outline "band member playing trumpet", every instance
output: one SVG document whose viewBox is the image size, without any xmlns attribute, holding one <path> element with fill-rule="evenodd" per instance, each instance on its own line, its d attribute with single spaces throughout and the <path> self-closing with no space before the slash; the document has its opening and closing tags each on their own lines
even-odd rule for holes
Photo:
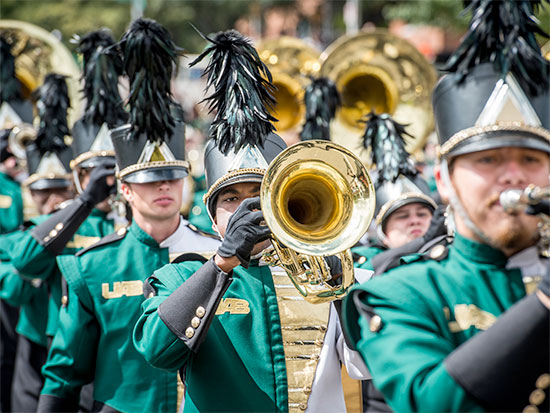
<svg viewBox="0 0 550 413">
<path fill-rule="evenodd" d="M 134 345 L 152 366 L 170 370 L 180 369 L 186 388 L 184 411 L 345 411 L 341 377 L 341 362 L 345 363 L 352 377 L 363 378 L 366 373 L 357 356 L 345 346 L 337 314 L 332 303 L 312 304 L 304 299 L 281 268 L 267 266 L 260 256 L 269 245 L 270 229 L 264 223 L 264 216 L 260 208 L 260 187 L 267 165 L 286 145 L 273 132 L 272 119 L 266 107 L 271 103 L 269 73 L 248 41 L 235 30 L 217 34 L 210 47 L 199 59 L 211 53 L 211 59 L 207 69 L 209 84 L 216 87 L 211 103 L 217 111 L 205 155 L 205 166 L 209 189 L 205 197 L 208 212 L 223 240 L 215 256 L 204 263 L 194 257 L 187 257 L 187 261 L 166 266 L 153 274 L 144 287 L 149 299 L 144 302 L 141 316 L 134 329 Z M 335 276 L 341 271 L 334 259 L 331 270 Z"/>
<path fill-rule="evenodd" d="M 550 173 L 549 65 L 540 54 L 533 33 L 537 23 L 532 14 L 532 2 L 472 2 L 474 19 L 462 44 L 449 63 L 450 74 L 442 78 L 434 91 L 433 101 L 442 162 L 436 170 L 437 187 L 442 198 L 450 203 L 456 225 L 455 239 L 450 247 L 442 246 L 353 290 L 344 304 L 345 331 L 366 360 L 376 386 L 383 394 L 390 407 L 396 411 L 544 411 L 548 410 L 550 282 L 549 264 L 538 249 L 540 218 L 523 212 L 506 212 L 500 202 L 500 194 L 509 190 L 523 190 L 529 185 L 547 187 Z M 498 18 L 504 14 L 510 18 L 505 21 Z"/>
</svg>

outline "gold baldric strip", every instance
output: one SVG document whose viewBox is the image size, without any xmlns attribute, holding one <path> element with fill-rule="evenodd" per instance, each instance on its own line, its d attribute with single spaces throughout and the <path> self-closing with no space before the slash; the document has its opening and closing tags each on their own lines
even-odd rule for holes
<svg viewBox="0 0 550 413">
<path fill-rule="evenodd" d="M 308 303 L 293 285 L 290 279 L 282 269 L 272 269 L 274 283 L 277 294 L 287 374 L 289 405 L 289 412 L 300 412 L 306 410 L 322 348 L 329 318 L 330 303 L 314 304 Z"/>
</svg>

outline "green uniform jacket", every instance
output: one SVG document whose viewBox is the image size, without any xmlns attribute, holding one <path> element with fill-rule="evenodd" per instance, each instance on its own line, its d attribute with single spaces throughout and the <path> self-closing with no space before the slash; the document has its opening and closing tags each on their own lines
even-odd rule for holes
<svg viewBox="0 0 550 413">
<path fill-rule="evenodd" d="M 62 290 L 61 275 L 57 267 L 55 257 L 41 245 L 37 242 L 30 232 L 32 227 L 24 232 L 17 242 L 10 243 L 8 252 L 14 267 L 24 279 L 40 279 L 45 281 L 48 287 L 49 294 L 48 315 L 48 320 L 46 332 L 47 336 L 53 336 L 56 330 L 59 310 L 61 303 Z M 94 209 L 75 234 L 63 251 L 63 255 L 67 254 L 72 255 L 81 249 L 98 241 L 104 236 L 114 232 L 114 222 L 106 217 L 104 212 Z M 37 225 L 48 219 L 50 215 L 44 215 L 33 219 L 32 223 Z"/>
<path fill-rule="evenodd" d="M 15 307 L 20 307 L 20 311 L 19 320 L 16 329 L 17 333 L 22 335 L 35 343 L 46 347 L 47 341 L 45 332 L 47 323 L 48 314 L 47 310 L 48 306 L 48 293 L 46 284 L 41 280 L 37 279 L 31 280 L 25 280 L 19 276 L 9 257 L 4 251 L 0 249 L 0 298 Z M 10 234 L 0 235 L 0 242 L 2 244 L 15 242 L 16 238 L 21 236 L 22 232 L 15 232 Z"/>
<path fill-rule="evenodd" d="M 211 412 L 215 411 L 236 412 L 288 411 L 288 395 L 285 360 L 277 300 L 271 272 L 269 266 L 259 266 L 253 261 L 248 269 L 238 266 L 233 271 L 233 281 L 223 296 L 227 311 L 214 317 L 205 339 L 197 353 L 193 353 L 161 320 L 157 311 L 158 306 L 203 264 L 198 262 L 187 262 L 167 266 L 155 272 L 149 283 L 156 291 L 156 295 L 143 303 L 143 313 L 134 329 L 134 343 L 138 351 L 154 366 L 165 369 L 176 370 L 185 365 L 185 382 L 186 388 L 184 412 Z"/>
<path fill-rule="evenodd" d="M 45 382 L 42 393 L 73 401 L 78 397 L 81 386 L 94 381 L 94 399 L 120 411 L 127 412 L 177 412 L 177 374 L 150 367 L 136 351 L 132 342 L 132 329 L 140 314 L 141 305 L 144 300 L 142 282 L 156 270 L 169 262 L 168 248 L 159 248 L 158 243 L 133 223 L 125 234 L 122 230 L 112 235 L 113 241 L 96 246 L 77 256 L 58 256 L 58 265 L 68 284 L 68 304 L 60 309 L 59 328 L 54 338 L 47 361 L 43 369 Z"/>
<path fill-rule="evenodd" d="M 15 230 L 23 223 L 23 204 L 20 185 L 8 175 L 0 171 L 0 234 L 7 233 Z"/>
<path fill-rule="evenodd" d="M 372 317 L 370 323 L 366 317 L 360 317 L 349 295 L 344 304 L 344 327 L 365 360 L 373 376 L 374 384 L 384 395 L 391 408 L 400 412 L 415 411 L 430 412 L 453 411 L 482 411 L 448 373 L 445 368 L 444 359 L 455 349 L 480 331 L 489 328 L 503 312 L 526 295 L 520 269 L 505 269 L 506 259 L 502 252 L 487 245 L 474 242 L 457 234 L 446 258 L 439 261 L 431 260 L 411 263 L 397 268 L 356 288 L 368 292 L 360 296 L 363 303 L 374 308 L 374 312 L 381 317 L 381 326 L 377 326 L 377 317 Z"/>
<path fill-rule="evenodd" d="M 369 270 L 374 271 L 374 268 L 372 264 L 372 259 L 377 255 L 387 250 L 386 249 L 378 246 L 369 246 L 371 247 L 363 246 L 351 248 L 351 252 L 355 255 L 361 256 L 356 260 L 354 256 L 354 266 L 357 268 Z"/>
</svg>

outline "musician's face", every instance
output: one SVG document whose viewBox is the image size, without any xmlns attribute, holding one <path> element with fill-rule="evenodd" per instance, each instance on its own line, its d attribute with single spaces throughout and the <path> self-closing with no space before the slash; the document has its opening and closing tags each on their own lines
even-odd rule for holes
<svg viewBox="0 0 550 413">
<path fill-rule="evenodd" d="M 540 219 L 523 213 L 507 214 L 499 203 L 500 192 L 511 189 L 524 189 L 530 184 L 541 186 L 549 186 L 550 168 L 550 159 L 548 154 L 541 151 L 516 147 L 487 150 L 458 156 L 452 162 L 450 168 L 451 182 L 465 210 L 473 222 L 489 239 L 493 246 L 500 249 L 509 256 L 536 243 L 538 236 L 537 225 Z M 470 228 L 466 226 L 460 214 L 454 213 L 458 233 L 474 240 L 481 241 Z M 442 198 L 448 200 L 449 193 L 441 178 L 439 168 L 436 172 L 437 185 Z"/>
<path fill-rule="evenodd" d="M 223 238 L 226 232 L 228 223 L 231 216 L 243 201 L 248 198 L 256 197 L 260 195 L 260 183 L 247 182 L 230 185 L 222 190 L 220 192 L 216 199 L 216 214 L 213 227 Z M 257 254 L 268 246 L 270 241 L 269 240 L 257 243 L 251 254 L 252 256 Z"/>
<path fill-rule="evenodd" d="M 422 203 L 412 203 L 402 206 L 395 211 L 386 219 L 384 232 L 387 238 L 386 242 L 390 248 L 397 248 L 425 234 L 429 227 L 432 216 L 432 210 Z"/>
</svg>

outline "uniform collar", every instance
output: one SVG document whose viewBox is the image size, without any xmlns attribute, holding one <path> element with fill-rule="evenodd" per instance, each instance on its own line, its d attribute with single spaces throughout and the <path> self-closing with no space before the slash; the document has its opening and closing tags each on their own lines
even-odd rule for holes
<svg viewBox="0 0 550 413">
<path fill-rule="evenodd" d="M 155 239 L 153 238 L 142 229 L 138 225 L 135 220 L 134 220 L 130 226 L 129 231 L 130 232 L 135 236 L 137 240 L 149 246 L 158 248 L 160 246 L 159 245 Z"/>
<path fill-rule="evenodd" d="M 187 222 L 180 216 L 180 221 L 178 226 L 175 232 L 167 238 L 160 243 L 160 248 L 168 248 L 170 252 L 182 252 L 177 247 L 180 242 L 184 239 L 185 235 L 185 230 L 187 226 Z"/>
<path fill-rule="evenodd" d="M 486 244 L 480 243 L 455 233 L 455 237 L 452 245 L 455 250 L 459 252 L 459 254 L 471 261 L 480 263 L 491 264 L 504 267 L 506 263 L 507 259 L 504 253 L 500 250 Z"/>
</svg>

